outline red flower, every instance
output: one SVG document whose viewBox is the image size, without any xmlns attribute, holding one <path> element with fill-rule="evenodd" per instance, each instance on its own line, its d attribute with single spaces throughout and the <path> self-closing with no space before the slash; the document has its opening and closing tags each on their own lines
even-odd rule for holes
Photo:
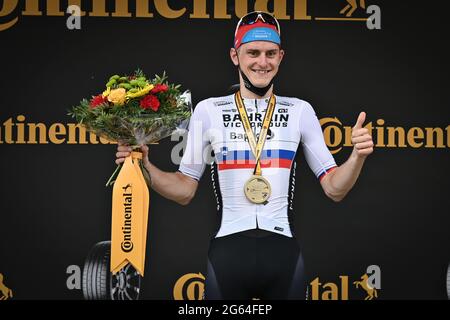
<svg viewBox="0 0 450 320">
<path fill-rule="evenodd" d="M 99 105 L 104 103 L 107 102 L 107 98 L 101 94 L 92 98 L 90 102 L 90 106 L 91 108 L 95 108 L 99 106 Z"/>
<path fill-rule="evenodd" d="M 156 96 L 152 95 L 148 95 L 141 99 L 140 101 L 140 105 L 143 109 L 147 109 L 151 108 L 152 110 L 156 112 L 159 108 L 160 106 L 160 102 Z"/>
<path fill-rule="evenodd" d="M 151 93 L 155 94 L 160 92 L 164 92 L 168 90 L 168 86 L 164 84 L 156 84 L 154 88 L 151 91 Z"/>
</svg>

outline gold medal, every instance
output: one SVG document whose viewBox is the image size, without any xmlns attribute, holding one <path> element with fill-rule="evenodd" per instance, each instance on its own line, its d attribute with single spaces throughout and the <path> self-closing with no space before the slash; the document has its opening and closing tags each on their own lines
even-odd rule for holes
<svg viewBox="0 0 450 320">
<path fill-rule="evenodd" d="M 270 184 L 267 179 L 257 175 L 253 175 L 245 184 L 244 189 L 245 194 L 248 200 L 254 203 L 258 204 L 265 203 L 269 198 L 271 193 L 271 189 Z"/>
</svg>

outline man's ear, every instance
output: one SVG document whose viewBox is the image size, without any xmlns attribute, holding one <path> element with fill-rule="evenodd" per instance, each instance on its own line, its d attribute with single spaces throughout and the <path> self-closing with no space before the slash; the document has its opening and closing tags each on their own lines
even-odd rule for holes
<svg viewBox="0 0 450 320">
<path fill-rule="evenodd" d="M 230 57 L 234 65 L 237 66 L 239 65 L 238 55 L 238 51 L 234 48 L 231 48 L 230 51 Z"/>
<path fill-rule="evenodd" d="M 282 49 L 280 49 L 280 64 L 281 62 L 282 61 L 285 54 L 285 51 Z"/>
</svg>

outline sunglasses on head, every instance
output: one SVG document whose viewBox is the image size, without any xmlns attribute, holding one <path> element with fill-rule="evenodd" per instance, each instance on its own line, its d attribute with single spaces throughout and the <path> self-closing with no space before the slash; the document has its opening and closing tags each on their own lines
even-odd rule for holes
<svg viewBox="0 0 450 320">
<path fill-rule="evenodd" d="M 275 26 L 277 31 L 280 36 L 281 32 L 279 23 L 276 18 L 272 16 L 272 15 L 265 12 L 259 11 L 255 11 L 247 14 L 240 19 L 238 23 L 235 31 L 235 35 L 236 35 L 239 28 L 246 25 L 251 25 L 259 21 Z"/>
</svg>

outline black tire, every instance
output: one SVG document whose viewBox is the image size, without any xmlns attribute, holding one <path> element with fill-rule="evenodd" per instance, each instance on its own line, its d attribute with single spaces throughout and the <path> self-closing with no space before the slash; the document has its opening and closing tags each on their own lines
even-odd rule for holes
<svg viewBox="0 0 450 320">
<path fill-rule="evenodd" d="M 447 273 L 447 277 L 446 281 L 447 287 L 447 294 L 449 301 L 450 299 L 450 263 L 448 266 Z"/>
<path fill-rule="evenodd" d="M 84 264 L 82 282 L 83 295 L 86 300 L 138 300 L 140 291 L 141 277 L 132 265 L 128 264 L 113 276 L 110 272 L 110 249 L 111 245 L 110 241 L 104 241 L 96 244 L 89 253 Z"/>
</svg>

